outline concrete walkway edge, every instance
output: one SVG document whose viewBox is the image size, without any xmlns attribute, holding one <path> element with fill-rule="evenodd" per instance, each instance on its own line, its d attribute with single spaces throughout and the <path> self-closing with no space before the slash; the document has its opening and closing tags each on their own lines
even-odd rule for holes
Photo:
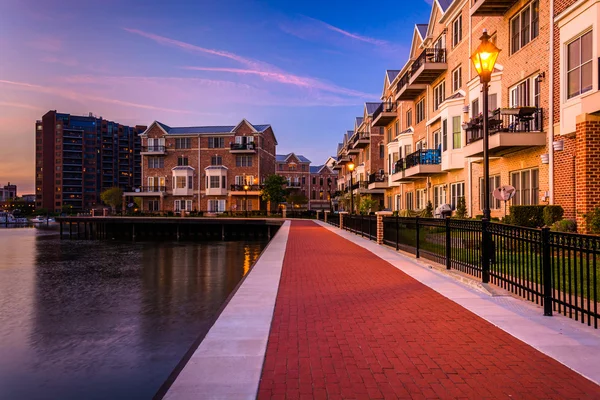
<svg viewBox="0 0 600 400">
<path fill-rule="evenodd" d="M 264 251 L 240 287 L 183 369 L 164 398 L 169 400 L 206 399 L 255 399 L 258 391 L 267 345 L 291 223 L 286 221 Z"/>
<path fill-rule="evenodd" d="M 392 249 L 320 221 L 316 221 L 319 225 L 361 247 L 371 252 L 413 278 L 487 321 L 509 334 L 554 359 L 592 381 L 600 385 L 600 370 L 598 362 L 600 358 L 600 331 L 557 313 L 552 317 L 544 317 L 542 308 L 526 300 L 512 297 L 493 297 L 435 270 L 426 268 L 415 260 Z"/>
</svg>

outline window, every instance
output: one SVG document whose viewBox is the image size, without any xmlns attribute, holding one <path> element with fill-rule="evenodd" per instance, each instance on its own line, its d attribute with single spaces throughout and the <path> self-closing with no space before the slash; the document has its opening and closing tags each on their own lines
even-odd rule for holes
<svg viewBox="0 0 600 400">
<path fill-rule="evenodd" d="M 453 132 L 453 149 L 460 149 L 461 147 L 461 138 L 462 134 L 461 125 L 461 118 L 460 116 L 456 116 L 452 118 Z"/>
<path fill-rule="evenodd" d="M 472 103 L 471 112 L 472 110 L 472 117 L 474 118 L 478 116 L 479 114 L 479 100 L 478 98 L 472 101 Z"/>
<path fill-rule="evenodd" d="M 462 69 L 460 65 L 459 67 L 458 67 L 452 71 L 452 93 L 454 93 L 459 90 L 462 86 Z"/>
<path fill-rule="evenodd" d="M 208 140 L 208 147 L 211 148 L 224 148 L 225 146 L 225 141 L 223 137 L 209 137 Z"/>
<path fill-rule="evenodd" d="M 283 164 L 278 164 L 278 170 L 282 171 L 284 168 L 283 169 Z"/>
<path fill-rule="evenodd" d="M 459 182 L 461 183 L 455 183 L 451 184 L 451 203 L 450 203 L 453 210 L 456 210 L 457 204 L 458 206 L 458 201 L 460 198 L 464 198 L 465 194 L 465 186 L 464 182 Z"/>
<path fill-rule="evenodd" d="M 251 156 L 246 155 L 236 156 L 236 166 L 239 167 L 252 167 L 252 163 L 253 157 Z"/>
<path fill-rule="evenodd" d="M 437 85 L 434 89 L 434 110 L 438 109 L 440 105 L 445 99 L 445 81 L 442 81 L 441 83 Z"/>
<path fill-rule="evenodd" d="M 417 124 L 424 120 L 425 118 L 425 100 L 423 97 L 416 105 L 416 122 Z"/>
<path fill-rule="evenodd" d="M 193 188 L 193 176 L 188 176 L 188 189 L 192 190 Z"/>
<path fill-rule="evenodd" d="M 413 196 L 413 192 L 407 192 L 406 195 L 406 200 L 405 209 L 409 210 L 413 210 L 414 208 Z"/>
<path fill-rule="evenodd" d="M 579 37 L 567 45 L 567 99 L 575 97 L 592 89 L 592 77 L 593 73 L 592 64 L 592 49 L 593 41 L 592 32 L 590 31 Z"/>
<path fill-rule="evenodd" d="M 433 134 L 433 145 L 434 143 L 433 149 L 440 149 L 441 147 L 441 132 L 440 130 L 436 130 Z"/>
<path fill-rule="evenodd" d="M 188 157 L 180 156 L 178 158 L 178 166 L 187 166 L 188 164 Z"/>
<path fill-rule="evenodd" d="M 399 127 L 399 122 L 397 119 L 394 125 L 394 138 L 398 136 L 400 132 Z"/>
<path fill-rule="evenodd" d="M 410 144 L 404 146 L 404 155 L 405 157 L 412 153 L 412 145 Z"/>
<path fill-rule="evenodd" d="M 524 170 L 511 173 L 511 185 L 515 187 L 516 190 L 515 195 L 512 200 L 512 205 L 537 205 L 539 196 L 539 169 L 530 169 L 528 170 Z"/>
<path fill-rule="evenodd" d="M 320 177 L 319 180 L 319 185 L 322 186 L 323 186 L 324 182 L 324 181 L 323 177 Z"/>
<path fill-rule="evenodd" d="M 303 186 L 304 185 L 306 184 L 306 177 L 303 176 L 301 181 Z"/>
<path fill-rule="evenodd" d="M 211 159 L 211 165 L 222 165 L 222 157 L 220 156 L 212 156 Z"/>
<path fill-rule="evenodd" d="M 148 207 L 148 211 L 154 212 L 159 211 L 159 201 L 157 200 L 149 200 L 147 201 Z"/>
<path fill-rule="evenodd" d="M 301 169 L 304 173 L 306 170 L 306 165 L 304 164 L 302 164 Z"/>
<path fill-rule="evenodd" d="M 442 151 L 446 151 L 448 148 L 448 141 L 447 143 L 448 137 L 447 121 L 445 118 L 442 122 Z"/>
<path fill-rule="evenodd" d="M 176 178 L 175 176 L 176 188 L 179 189 L 185 189 L 187 180 L 185 176 L 177 176 Z"/>
<path fill-rule="evenodd" d="M 148 168 L 152 169 L 159 168 L 163 168 L 164 166 L 164 158 L 162 157 L 149 157 L 148 160 Z"/>
<path fill-rule="evenodd" d="M 511 54 L 514 53 L 526 45 L 539 35 L 539 1 L 535 0 L 522 9 L 510 22 Z"/>
<path fill-rule="evenodd" d="M 460 15 L 452 22 L 453 28 L 453 32 L 452 41 L 453 47 L 455 47 L 461 42 L 462 38 L 462 15 Z"/>
<path fill-rule="evenodd" d="M 383 143 L 380 143 L 379 150 L 379 157 L 380 159 L 384 159 L 385 155 L 385 148 Z"/>
<path fill-rule="evenodd" d="M 191 147 L 191 138 L 176 138 L 175 141 L 175 148 L 178 149 L 190 149 Z"/>
<path fill-rule="evenodd" d="M 438 207 L 443 204 L 446 204 L 446 190 L 445 185 L 437 185 L 439 186 L 434 186 L 434 205 L 433 203 L 434 210 Z"/>
<path fill-rule="evenodd" d="M 210 199 L 208 201 L 208 211 L 210 212 L 214 212 L 218 213 L 226 211 L 226 200 L 222 200 Z"/>
<path fill-rule="evenodd" d="M 493 192 L 496 188 L 500 186 L 500 176 L 493 176 L 489 178 L 489 191 L 488 195 L 490 207 L 490 209 L 500 209 L 500 200 L 495 199 L 493 196 Z M 480 178 L 480 209 L 483 210 L 484 198 L 484 182 L 483 178 Z"/>
<path fill-rule="evenodd" d="M 211 189 L 216 189 L 220 188 L 220 181 L 221 181 L 219 176 L 210 176 L 210 180 L 209 184 Z"/>
<path fill-rule="evenodd" d="M 392 141 L 392 128 L 388 128 L 387 131 L 387 141 L 388 143 Z"/>
<path fill-rule="evenodd" d="M 416 209 L 419 210 L 425 209 L 425 208 L 427 204 L 426 194 L 426 190 L 424 189 L 420 189 L 416 190 Z"/>
<path fill-rule="evenodd" d="M 406 126 L 407 130 L 411 125 L 412 127 L 412 109 L 411 109 L 406 112 Z"/>
<path fill-rule="evenodd" d="M 312 177 L 312 184 L 315 185 L 316 185 L 316 177 Z"/>
</svg>

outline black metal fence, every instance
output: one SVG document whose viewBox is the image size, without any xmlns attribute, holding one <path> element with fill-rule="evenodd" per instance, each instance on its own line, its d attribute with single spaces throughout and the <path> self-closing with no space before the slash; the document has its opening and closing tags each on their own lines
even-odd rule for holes
<svg viewBox="0 0 600 400">
<path fill-rule="evenodd" d="M 552 232 L 549 228 L 535 229 L 519 227 L 473 220 L 390 217 L 383 217 L 383 242 L 387 245 L 433 261 L 496 285 L 543 307 L 545 316 L 557 312 L 598 329 L 600 301 L 600 237 L 587 235 Z M 376 217 L 344 216 L 344 228 L 376 240 Z M 374 221 L 373 226 L 364 223 L 367 219 Z"/>
<path fill-rule="evenodd" d="M 343 228 L 352 232 L 368 238 L 371 240 L 377 240 L 377 221 L 376 216 L 364 215 L 352 215 L 348 214 L 343 217 Z"/>
</svg>

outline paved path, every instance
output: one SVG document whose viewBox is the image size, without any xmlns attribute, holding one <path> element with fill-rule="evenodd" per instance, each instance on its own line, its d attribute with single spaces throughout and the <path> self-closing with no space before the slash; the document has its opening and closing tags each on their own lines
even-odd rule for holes
<svg viewBox="0 0 600 400">
<path fill-rule="evenodd" d="M 551 358 L 517 339 L 412 278 L 372 253 L 309 221 L 294 221 L 290 232 L 258 395 L 258 399 L 297 398 L 315 399 L 402 398 L 422 399 L 429 398 L 554 398 L 600 398 L 600 387 Z"/>
</svg>

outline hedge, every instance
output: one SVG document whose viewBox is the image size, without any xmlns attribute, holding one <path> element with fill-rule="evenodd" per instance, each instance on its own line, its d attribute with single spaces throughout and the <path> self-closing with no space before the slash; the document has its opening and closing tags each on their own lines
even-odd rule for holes
<svg viewBox="0 0 600 400">
<path fill-rule="evenodd" d="M 564 212 L 563 208 L 559 205 L 546 205 L 543 210 L 543 216 L 544 222 L 546 226 L 552 226 L 554 223 L 563 219 Z"/>
<path fill-rule="evenodd" d="M 510 206 L 510 223 L 518 226 L 535 228 L 539 227 L 544 226 L 544 211 L 545 205 L 530 205 L 528 206 Z"/>
</svg>

